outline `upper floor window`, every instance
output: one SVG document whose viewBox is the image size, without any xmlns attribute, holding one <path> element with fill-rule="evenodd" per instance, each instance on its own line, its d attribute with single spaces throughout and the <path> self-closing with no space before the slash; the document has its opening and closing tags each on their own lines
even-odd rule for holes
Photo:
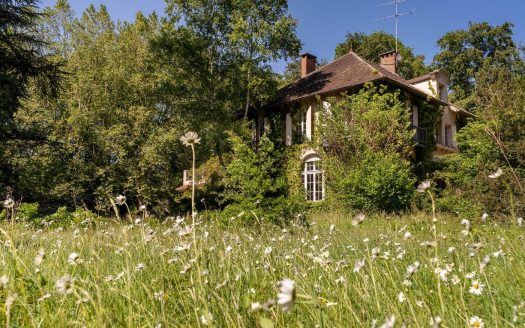
<svg viewBox="0 0 525 328">
<path fill-rule="evenodd" d="M 446 125 L 445 128 L 444 133 L 445 131 L 444 140 L 445 146 L 452 147 L 453 147 L 453 141 L 452 130 L 452 126 L 450 125 Z"/>
<path fill-rule="evenodd" d="M 296 116 L 296 126 L 295 130 L 294 139 L 295 143 L 302 143 L 307 140 L 307 123 L 308 111 L 306 110 L 301 110 Z"/>
<path fill-rule="evenodd" d="M 445 101 L 447 98 L 447 87 L 445 85 L 439 84 L 438 87 L 438 93 L 439 99 Z"/>
</svg>

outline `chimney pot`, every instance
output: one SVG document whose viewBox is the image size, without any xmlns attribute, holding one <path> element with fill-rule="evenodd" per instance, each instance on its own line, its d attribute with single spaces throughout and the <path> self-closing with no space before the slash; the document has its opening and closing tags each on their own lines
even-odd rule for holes
<svg viewBox="0 0 525 328">
<path fill-rule="evenodd" d="M 398 54 L 394 51 L 390 51 L 379 55 L 380 57 L 380 66 L 381 66 L 386 69 L 392 73 L 396 73 L 397 60 L 397 56 Z"/>
<path fill-rule="evenodd" d="M 317 57 L 309 53 L 305 53 L 301 55 L 301 78 L 302 78 L 314 71 L 316 68 L 316 59 Z"/>
</svg>

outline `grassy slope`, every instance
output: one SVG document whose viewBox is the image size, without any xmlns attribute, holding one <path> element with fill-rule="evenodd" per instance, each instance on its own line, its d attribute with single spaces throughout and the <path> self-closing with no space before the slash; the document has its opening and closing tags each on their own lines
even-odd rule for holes
<svg viewBox="0 0 525 328">
<path fill-rule="evenodd" d="M 61 230 L 56 228 L 37 230 L 20 224 L 13 227 L 5 224 L 1 226 L 9 235 L 0 236 L 0 275 L 7 275 L 10 281 L 7 288 L 0 292 L 0 304 L 4 304 L 7 296 L 17 294 L 10 311 L 0 312 L 0 323 L 5 324 L 8 312 L 12 326 L 85 326 L 93 327 L 116 326 L 151 327 L 158 325 L 179 327 L 203 325 L 202 316 L 211 313 L 213 326 L 221 327 L 254 327 L 261 317 L 268 318 L 278 326 L 297 326 L 299 322 L 310 328 L 317 324 L 327 327 L 370 327 L 375 319 L 381 325 L 387 316 L 395 314 L 397 327 L 405 320 L 411 327 L 428 327 L 432 317 L 439 314 L 443 320 L 442 327 L 464 327 L 471 316 L 480 316 L 489 327 L 513 326 L 513 306 L 524 312 L 522 305 L 525 294 L 525 263 L 523 229 L 512 223 L 473 220 L 471 233 L 467 236 L 461 234 L 462 227 L 458 219 L 453 217 L 439 217 L 437 229 L 438 241 L 438 258 L 436 262 L 433 247 L 421 246 L 425 241 L 433 241 L 431 218 L 424 214 L 392 218 L 368 217 L 359 226 L 352 226 L 350 216 L 338 212 L 315 215 L 315 223 L 309 228 L 290 226 L 286 231 L 270 225 L 259 228 L 220 227 L 211 223 L 201 223 L 196 232 L 198 247 L 180 251 L 192 242 L 192 235 L 179 236 L 180 228 L 173 221 L 145 228 L 145 242 L 140 225 L 130 226 L 109 222 L 90 227 L 80 225 Z M 277 296 L 276 282 L 288 277 L 296 282 L 297 302 L 288 315 L 279 308 L 252 313 L 248 310 L 252 302 L 264 302 Z M 74 293 L 65 296 L 58 293 L 54 283 L 66 273 L 74 277 Z M 481 295 L 469 294 L 470 280 L 464 276 L 469 272 L 476 272 L 476 278 L 485 286 Z M 421 263 L 419 270 L 409 279 L 411 286 L 403 285 L 407 266 L 417 261 Z M 33 261 L 40 247 L 47 254 L 38 271 Z M 447 281 L 439 281 L 434 269 L 450 267 Z M 79 252 L 81 261 L 73 266 L 67 263 L 68 254 Z M 353 272 L 355 260 L 365 258 L 365 266 L 357 273 Z M 480 264 L 487 254 L 492 259 L 485 271 L 480 271 Z M 380 256 L 372 260 L 371 250 L 377 246 L 380 250 Z M 402 291 L 407 299 L 399 303 L 398 294 Z M 493 253 L 501 249 L 505 256 L 494 257 Z M 516 325 L 523 325 L 525 318 L 519 316 Z M 451 283 L 454 274 L 458 276 L 459 284 Z M 48 292 L 51 297 L 36 301 Z M 481 248 L 473 250 L 475 244 L 480 242 Z M 408 230 L 413 237 L 403 238 Z M 335 224 L 335 230 L 330 232 L 330 224 Z M 455 247 L 456 251 L 448 253 L 449 247 Z M 163 296 L 154 294 L 161 291 Z"/>
</svg>

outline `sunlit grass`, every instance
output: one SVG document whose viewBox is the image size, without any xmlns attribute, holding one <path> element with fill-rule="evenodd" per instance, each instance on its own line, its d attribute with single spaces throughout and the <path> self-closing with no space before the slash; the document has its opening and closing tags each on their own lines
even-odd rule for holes
<svg viewBox="0 0 525 328">
<path fill-rule="evenodd" d="M 338 212 L 314 215 L 310 227 L 291 225 L 283 228 L 267 224 L 257 227 L 243 227 L 234 221 L 228 226 L 210 222 L 204 217 L 199 218 L 196 230 L 197 246 L 193 245 L 190 218 L 179 224 L 173 219 L 162 223 L 146 222 L 143 233 L 142 224 L 132 225 L 112 221 L 80 224 L 63 229 L 54 227 L 38 230 L 28 225 L 2 223 L 0 275 L 9 279 L 0 292 L 0 303 L 4 304 L 0 319 L 3 324 L 8 320 L 12 326 L 41 326 L 45 327 L 76 326 L 182 327 L 186 326 L 253 327 L 258 325 L 293 326 L 355 327 L 381 325 L 393 314 L 397 326 L 428 327 L 433 317 L 440 316 L 443 327 L 464 327 L 474 315 L 482 319 L 486 327 L 522 326 L 525 321 L 522 316 L 525 291 L 525 264 L 523 230 L 514 222 L 503 222 L 471 220 L 471 232 L 465 236 L 459 218 L 438 216 L 437 231 L 437 260 L 435 254 L 431 215 L 422 214 L 400 217 L 368 216 L 357 226 L 352 225 L 353 215 Z M 285 313 L 276 302 L 278 290 L 276 283 L 285 278 L 295 281 L 295 301 L 290 313 Z M 67 274 L 74 280 L 70 294 L 56 288 L 56 282 Z M 480 295 L 469 293 L 474 280 L 483 285 Z M 34 260 L 41 248 L 46 256 L 38 267 Z M 417 262 L 421 263 L 415 272 L 407 275 L 407 268 Z M 266 308 L 251 312 L 252 303 L 257 302 Z M 437 294 L 438 278 L 442 289 L 442 305 Z M 78 259 L 67 261 L 71 253 L 78 253 Z M 479 269 L 488 256 L 490 260 L 484 270 Z M 355 263 L 364 260 L 364 266 Z M 475 278 L 466 278 L 473 272 Z"/>
</svg>

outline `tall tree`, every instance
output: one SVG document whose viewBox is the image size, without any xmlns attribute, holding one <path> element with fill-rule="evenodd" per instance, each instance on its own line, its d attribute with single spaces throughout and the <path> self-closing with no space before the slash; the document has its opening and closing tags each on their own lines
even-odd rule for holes
<svg viewBox="0 0 525 328">
<path fill-rule="evenodd" d="M 352 33 L 347 33 L 345 41 L 337 45 L 335 51 L 335 57 L 337 58 L 347 53 L 351 50 L 366 59 L 372 62 L 379 63 L 379 54 L 395 49 L 396 45 L 396 41 L 395 37 L 384 32 L 375 32 L 370 34 L 366 34 L 362 32 L 356 32 Z M 414 55 L 413 50 L 399 41 L 398 44 L 398 50 L 402 57 L 402 61 L 398 63 L 397 73 L 406 79 L 410 79 L 427 73 L 429 69 L 424 62 L 425 58 L 421 55 Z"/>
<path fill-rule="evenodd" d="M 508 22 L 498 26 L 491 26 L 488 22 L 476 23 L 470 22 L 468 29 L 461 29 L 447 33 L 436 42 L 442 51 L 434 57 L 433 67 L 445 69 L 449 74 L 450 79 L 451 99 L 455 101 L 466 100 L 473 93 L 476 82 L 476 74 L 480 71 L 483 66 L 487 65 L 491 67 L 502 67 L 510 71 L 522 69 L 523 60 L 520 57 L 520 51 L 513 40 L 513 24 Z"/>
<path fill-rule="evenodd" d="M 183 20 L 187 29 L 203 40 L 208 46 L 209 71 L 213 74 L 220 74 L 225 69 L 239 75 L 239 83 L 235 86 L 243 91 L 244 118 L 246 118 L 251 105 L 266 101 L 275 85 L 269 84 L 275 80 L 269 64 L 276 60 L 296 57 L 300 47 L 300 42 L 295 34 L 296 22 L 288 13 L 287 0 L 215 0 L 211 1 L 195 0 L 169 0 L 168 5 L 168 10 L 170 17 Z"/>
</svg>

